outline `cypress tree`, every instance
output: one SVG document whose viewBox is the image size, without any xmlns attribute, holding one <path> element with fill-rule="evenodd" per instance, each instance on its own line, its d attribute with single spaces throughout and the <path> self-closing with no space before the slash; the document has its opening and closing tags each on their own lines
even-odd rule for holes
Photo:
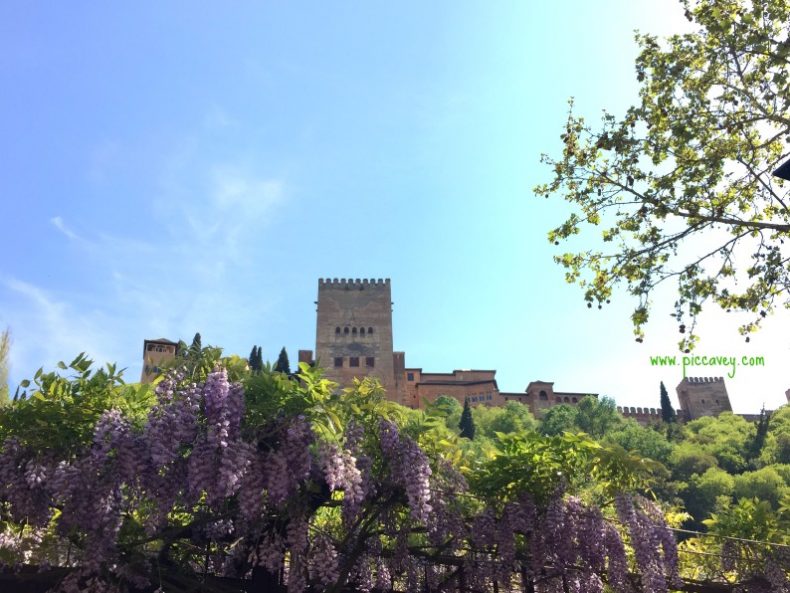
<svg viewBox="0 0 790 593">
<path fill-rule="evenodd" d="M 262 370 L 264 365 L 262 355 L 262 348 L 263 347 L 259 346 L 257 347 L 256 362 L 257 370 L 261 371 Z"/>
<path fill-rule="evenodd" d="M 195 355 L 199 355 L 202 350 L 202 343 L 201 336 L 199 332 L 197 332 L 194 337 L 189 350 L 190 354 Z"/>
<path fill-rule="evenodd" d="M 274 371 L 283 373 L 287 374 L 291 374 L 291 372 L 287 353 L 285 347 L 283 347 L 280 352 L 278 359 L 275 366 Z"/>
<path fill-rule="evenodd" d="M 670 423 L 675 421 L 675 411 L 673 408 L 666 389 L 662 381 L 660 384 L 660 399 L 662 419 L 665 423 Z"/>
<path fill-rule="evenodd" d="M 259 369 L 257 355 L 258 357 L 257 346 L 253 345 L 249 358 L 249 366 L 251 371 L 256 371 L 261 370 Z"/>
<path fill-rule="evenodd" d="M 749 460 L 754 460 L 758 458 L 763 448 L 768 431 L 771 413 L 766 411 L 763 405 L 761 410 L 760 417 L 757 424 L 756 432 L 752 441 L 750 444 L 748 454 Z"/>
<path fill-rule="evenodd" d="M 473 439 L 475 434 L 475 428 L 468 397 L 465 401 L 463 411 L 459 422 L 460 436 L 469 439 Z"/>
</svg>

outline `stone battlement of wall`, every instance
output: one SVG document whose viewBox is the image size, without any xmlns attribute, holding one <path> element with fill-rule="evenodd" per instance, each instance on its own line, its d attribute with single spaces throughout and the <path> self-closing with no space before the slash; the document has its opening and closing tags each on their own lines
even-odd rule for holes
<svg viewBox="0 0 790 593">
<path fill-rule="evenodd" d="M 660 408 L 637 407 L 621 406 L 617 406 L 617 411 L 625 417 L 642 418 L 656 419 L 658 420 L 662 419 L 662 412 Z M 678 417 L 682 417 L 684 413 L 681 409 L 676 409 L 675 412 Z"/>
<path fill-rule="evenodd" d="M 617 411 L 625 417 L 637 416 L 654 417 L 657 419 L 661 419 L 661 409 L 649 408 L 621 406 L 617 406 Z"/>
<path fill-rule="evenodd" d="M 326 288 L 335 288 L 339 289 L 354 288 L 363 288 L 372 287 L 370 288 L 387 287 L 390 285 L 390 278 L 355 279 L 349 278 L 319 278 L 319 289 Z"/>
</svg>

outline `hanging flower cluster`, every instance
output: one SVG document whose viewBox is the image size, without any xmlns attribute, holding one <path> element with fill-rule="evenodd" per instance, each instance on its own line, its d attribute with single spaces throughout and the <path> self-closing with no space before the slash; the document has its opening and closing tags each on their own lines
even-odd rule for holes
<svg viewBox="0 0 790 593">
<path fill-rule="evenodd" d="M 657 507 L 624 495 L 616 503 L 619 521 L 628 528 L 628 540 L 598 509 L 559 491 L 548 505 L 538 506 L 527 493 L 500 505 L 465 505 L 462 499 L 474 496 L 455 467 L 443 458 L 433 459 L 393 422 L 383 419 L 374 425 L 350 421 L 343 437 L 332 443 L 318 439 L 305 415 L 280 415 L 251 435 L 242 431 L 246 397 L 241 386 L 230 383 L 224 369 L 217 369 L 201 384 L 188 384 L 176 371 L 157 384 L 157 401 L 142 428 L 134 426 L 117 410 L 106 410 L 95 425 L 91 446 L 75 456 L 33 455 L 13 437 L 0 450 L 0 498 L 13 521 L 41 529 L 53 524 L 58 535 L 81 544 L 71 553 L 70 564 L 78 567 L 61 585 L 62 590 L 100 590 L 127 582 L 144 584 L 147 571 L 127 533 L 134 533 L 139 542 L 165 540 L 160 556 L 183 538 L 210 552 L 212 571 L 242 577 L 253 569 L 266 571 L 294 593 L 302 593 L 308 587 L 352 586 L 359 590 L 440 591 L 463 584 L 476 590 L 507 590 L 517 582 L 530 584 L 538 591 L 601 592 L 605 583 L 618 593 L 631 591 L 630 571 L 637 570 L 645 593 L 664 593 L 678 576 L 675 543 Z M 19 546 L 17 539 L 1 534 L 0 548 Z M 626 544 L 634 549 L 634 564 L 626 557 Z"/>
</svg>

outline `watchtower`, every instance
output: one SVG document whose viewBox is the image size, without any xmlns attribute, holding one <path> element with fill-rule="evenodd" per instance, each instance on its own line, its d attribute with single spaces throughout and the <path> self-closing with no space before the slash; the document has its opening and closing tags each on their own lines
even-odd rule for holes
<svg viewBox="0 0 790 593">
<path fill-rule="evenodd" d="M 705 416 L 716 416 L 723 412 L 732 410 L 723 377 L 685 377 L 676 388 L 678 399 L 686 420 L 692 420 Z"/>
<path fill-rule="evenodd" d="M 143 365 L 141 379 L 141 383 L 150 383 L 157 377 L 160 372 L 159 365 L 176 357 L 178 343 L 163 338 L 151 340 L 144 340 Z"/>
<path fill-rule="evenodd" d="M 400 401 L 398 388 L 402 378 L 395 375 L 393 345 L 391 287 L 389 279 L 319 279 L 317 309 L 316 360 L 326 371 L 327 378 L 345 386 L 350 386 L 354 377 L 374 376 L 379 378 L 390 400 Z"/>
</svg>

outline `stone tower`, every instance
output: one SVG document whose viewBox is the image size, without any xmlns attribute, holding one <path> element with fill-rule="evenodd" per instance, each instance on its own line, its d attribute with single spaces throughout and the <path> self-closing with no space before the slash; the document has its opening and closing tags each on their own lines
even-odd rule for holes
<svg viewBox="0 0 790 593">
<path fill-rule="evenodd" d="M 327 378 L 338 383 L 343 387 L 350 386 L 354 377 L 375 376 L 381 381 L 389 399 L 400 401 L 399 390 L 402 377 L 396 372 L 393 345 L 391 289 L 389 279 L 319 279 L 317 307 L 316 363 L 325 369 Z"/>
<path fill-rule="evenodd" d="M 160 371 L 159 364 L 175 359 L 178 343 L 163 338 L 152 340 L 144 340 L 143 365 L 141 379 L 141 383 L 150 383 L 159 375 Z"/>
<path fill-rule="evenodd" d="M 723 377 L 686 377 L 677 385 L 676 390 L 680 406 L 687 420 L 692 420 L 705 416 L 716 416 L 725 411 L 731 412 L 732 410 Z"/>
</svg>

